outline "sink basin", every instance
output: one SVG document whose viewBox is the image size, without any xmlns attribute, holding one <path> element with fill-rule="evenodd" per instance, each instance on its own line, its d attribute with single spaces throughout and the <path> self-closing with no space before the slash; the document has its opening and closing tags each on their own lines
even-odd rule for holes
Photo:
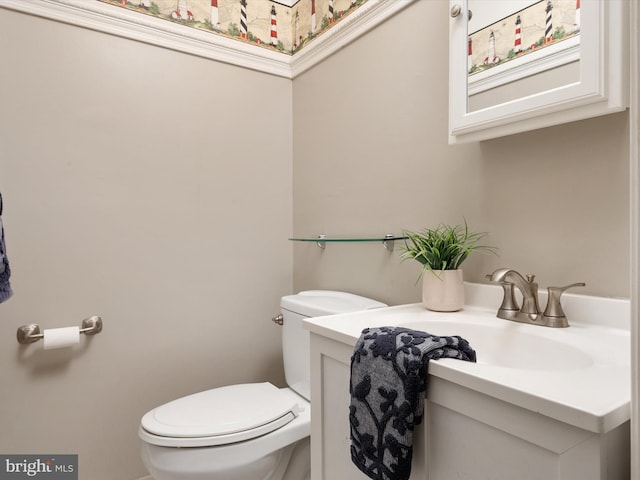
<svg viewBox="0 0 640 480">
<path fill-rule="evenodd" d="M 548 370 L 552 371 L 581 369 L 589 367 L 593 362 L 592 357 L 585 352 L 566 343 L 558 341 L 531 333 L 522 332 L 521 325 L 506 322 L 502 325 L 475 324 L 470 321 L 452 320 L 424 320 L 426 321 L 409 322 L 401 323 L 403 327 L 424 331 L 434 335 L 445 336 L 459 335 L 468 341 L 477 353 L 477 361 L 478 365 L 525 370 Z"/>
</svg>

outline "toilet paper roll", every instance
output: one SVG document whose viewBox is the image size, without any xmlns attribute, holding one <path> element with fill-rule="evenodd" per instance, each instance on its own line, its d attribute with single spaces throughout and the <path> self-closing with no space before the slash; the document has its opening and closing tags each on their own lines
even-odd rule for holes
<svg viewBox="0 0 640 480">
<path fill-rule="evenodd" d="M 60 348 L 71 346 L 79 343 L 80 334 L 78 325 L 73 327 L 69 327 L 52 329 L 45 329 L 43 333 L 44 346 L 44 350 Z"/>
</svg>

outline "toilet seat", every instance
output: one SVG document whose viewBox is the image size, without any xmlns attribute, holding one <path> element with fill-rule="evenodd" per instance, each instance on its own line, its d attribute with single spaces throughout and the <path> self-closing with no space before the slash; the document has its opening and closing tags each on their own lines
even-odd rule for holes
<svg viewBox="0 0 640 480">
<path fill-rule="evenodd" d="M 145 414 L 141 420 L 140 437 L 150 444 L 172 447 L 200 447 L 222 445 L 251 439 L 277 430 L 291 421 L 298 415 L 299 408 L 296 400 L 270 383 L 245 384 L 226 386 L 201 392 L 178 399 L 158 407 Z"/>
</svg>

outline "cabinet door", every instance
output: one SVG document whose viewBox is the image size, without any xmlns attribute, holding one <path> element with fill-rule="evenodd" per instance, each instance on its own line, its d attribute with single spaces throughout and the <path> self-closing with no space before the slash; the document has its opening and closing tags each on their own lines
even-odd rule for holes
<svg viewBox="0 0 640 480">
<path fill-rule="evenodd" d="M 312 403 L 311 450 L 311 480 L 364 480 L 368 478 L 352 464 L 350 456 L 350 433 L 348 416 L 350 399 L 349 390 L 351 348 L 343 344 L 312 334 L 311 339 L 311 399 Z"/>
<path fill-rule="evenodd" d="M 450 78 L 449 127 L 451 143 L 483 140 L 619 111 L 627 107 L 628 64 L 628 0 L 564 0 L 540 1 L 450 0 L 449 32 L 450 36 Z"/>
<path fill-rule="evenodd" d="M 311 394 L 312 398 L 311 455 L 311 480 L 369 480 L 351 461 L 350 452 L 349 403 L 350 359 L 353 348 L 312 333 L 311 338 Z M 425 451 L 423 436 L 424 429 L 420 427 L 414 436 L 414 456 L 410 480 L 426 480 L 424 455 Z"/>
<path fill-rule="evenodd" d="M 426 404 L 426 421 L 428 480 L 447 480 L 460 478 L 480 480 L 629 480 L 629 435 L 628 422 L 605 434 L 590 432 L 451 382 L 432 376 Z"/>
</svg>

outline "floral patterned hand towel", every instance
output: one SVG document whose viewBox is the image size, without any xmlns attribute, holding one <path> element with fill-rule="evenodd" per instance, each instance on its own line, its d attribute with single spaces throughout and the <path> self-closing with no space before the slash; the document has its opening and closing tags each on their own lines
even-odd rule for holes
<svg viewBox="0 0 640 480">
<path fill-rule="evenodd" d="M 351 455 L 353 463 L 370 478 L 376 480 L 407 480 L 411 472 L 413 430 L 422 420 L 424 402 L 427 386 L 428 361 L 432 359 L 453 358 L 475 362 L 476 354 L 467 341 L 459 336 L 437 336 L 427 333 L 399 327 L 365 328 L 356 344 L 351 361 L 351 378 L 350 385 L 351 401 L 349 417 L 351 434 Z"/>
</svg>

